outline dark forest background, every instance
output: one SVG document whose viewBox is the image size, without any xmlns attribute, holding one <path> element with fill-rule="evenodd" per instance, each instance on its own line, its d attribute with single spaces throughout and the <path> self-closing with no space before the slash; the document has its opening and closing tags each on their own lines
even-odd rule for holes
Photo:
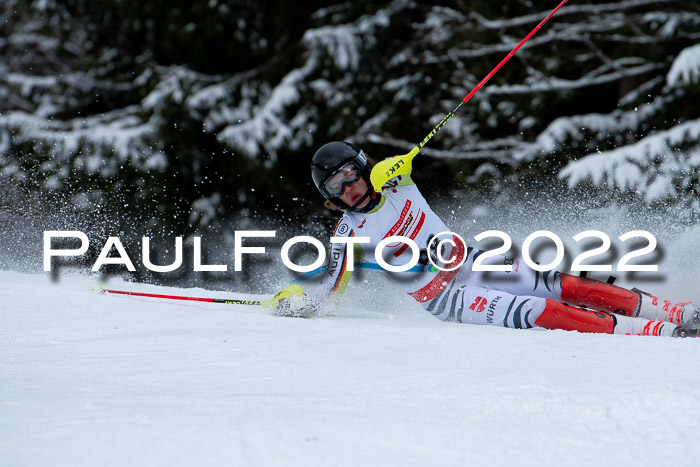
<svg viewBox="0 0 700 467">
<path fill-rule="evenodd" d="M 0 216 L 5 234 L 19 218 L 45 228 L 90 230 L 97 238 L 207 234 L 231 229 L 291 227 L 292 231 L 321 231 L 330 219 L 309 177 L 309 160 L 317 147 L 331 140 L 349 140 L 364 147 L 376 159 L 407 152 L 491 70 L 558 2 L 539 0 L 413 2 L 344 1 L 102 0 L 4 0 L 0 5 Z M 585 190 L 605 198 L 625 197 L 656 208 L 681 208 L 690 222 L 696 222 L 700 207 L 698 185 L 700 151 L 700 4 L 695 0 L 570 0 L 422 151 L 415 177 L 430 197 L 457 191 L 495 196 L 512 186 L 532 186 L 547 190 Z"/>
</svg>

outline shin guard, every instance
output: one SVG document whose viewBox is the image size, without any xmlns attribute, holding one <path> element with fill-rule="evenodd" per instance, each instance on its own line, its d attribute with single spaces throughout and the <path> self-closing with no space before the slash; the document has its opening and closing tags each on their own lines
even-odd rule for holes
<svg viewBox="0 0 700 467">
<path fill-rule="evenodd" d="M 547 298 L 545 308 L 535 322 L 536 325 L 548 329 L 561 329 L 569 331 L 577 331 L 587 333 L 602 333 L 613 334 L 615 329 L 616 322 L 616 318 L 607 313 L 590 311 L 576 308 Z"/>
<path fill-rule="evenodd" d="M 552 300 L 548 299 L 544 310 L 536 320 L 535 324 L 546 329 L 558 329 L 588 333 L 595 333 L 618 334 L 652 336 L 686 337 L 681 327 L 668 322 L 651 320 L 640 318 L 613 315 L 605 312 L 584 310 L 577 308 Z"/>
<path fill-rule="evenodd" d="M 620 314 L 627 316 L 635 316 L 639 313 L 640 299 L 640 294 L 608 283 L 562 273 L 560 277 L 562 290 L 561 299 L 565 303 L 590 309 Z"/>
</svg>

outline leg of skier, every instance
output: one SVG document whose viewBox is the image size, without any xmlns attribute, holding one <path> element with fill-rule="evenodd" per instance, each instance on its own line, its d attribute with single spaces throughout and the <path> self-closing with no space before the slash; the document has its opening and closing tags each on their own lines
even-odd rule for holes
<svg viewBox="0 0 700 467">
<path fill-rule="evenodd" d="M 524 261 L 511 257 L 496 255 L 482 261 L 483 266 L 510 266 L 512 271 L 474 271 L 474 260 L 485 251 L 469 248 L 467 259 L 461 269 L 467 271 L 467 283 L 479 287 L 498 289 L 516 295 L 533 296 L 561 301 L 562 287 L 558 271 L 551 271 L 539 272 L 528 267 Z"/>
<path fill-rule="evenodd" d="M 671 323 L 624 316 L 616 316 L 608 313 L 584 310 L 563 304 L 557 301 L 533 296 L 516 296 L 503 291 L 466 285 L 456 286 L 453 281 L 445 290 L 429 303 L 426 309 L 440 319 L 465 323 L 491 325 L 522 329 L 541 327 L 547 329 L 559 329 L 593 333 L 648 335 L 655 336 L 682 336 L 680 327 Z"/>
<path fill-rule="evenodd" d="M 664 300 L 636 289 L 629 290 L 608 283 L 552 271 L 536 271 L 527 266 L 524 261 L 502 256 L 497 256 L 486 259 L 483 264 L 499 265 L 508 264 L 512 265 L 512 272 L 490 272 L 472 271 L 468 283 L 476 286 L 499 289 L 515 295 L 530 295 L 563 302 L 568 304 L 593 310 L 619 314 L 629 317 L 639 317 L 657 321 L 666 321 L 679 325 L 688 330 L 696 330 L 700 328 L 700 310 L 690 301 L 675 303 L 669 300 Z M 470 270 L 474 259 L 481 252 L 477 250 L 471 253 L 464 267 Z"/>
<path fill-rule="evenodd" d="M 688 330 L 697 330 L 700 326 L 700 310 L 690 301 L 674 303 L 669 300 L 664 300 L 637 289 L 629 290 L 603 282 L 565 274 L 560 274 L 561 290 L 561 300 L 567 303 L 597 310 L 608 311 L 629 316 L 666 321 L 677 324 Z"/>
<path fill-rule="evenodd" d="M 549 329 L 577 330 L 581 332 L 601 332 L 618 334 L 681 337 L 685 337 L 685 334 L 680 326 L 668 322 L 628 316 L 611 314 L 600 311 L 589 311 L 574 307 L 552 300 L 546 300 L 547 304 L 543 312 L 536 321 L 536 325 Z"/>
</svg>

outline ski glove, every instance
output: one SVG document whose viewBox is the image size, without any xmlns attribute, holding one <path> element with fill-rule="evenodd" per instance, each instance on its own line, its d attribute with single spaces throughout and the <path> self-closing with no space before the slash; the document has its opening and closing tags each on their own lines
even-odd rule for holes
<svg viewBox="0 0 700 467">
<path fill-rule="evenodd" d="M 314 300 L 306 296 L 300 286 L 296 285 L 290 285 L 277 293 L 269 302 L 275 306 L 274 313 L 279 316 L 308 318 L 318 316 L 319 307 L 318 303 Z"/>
</svg>

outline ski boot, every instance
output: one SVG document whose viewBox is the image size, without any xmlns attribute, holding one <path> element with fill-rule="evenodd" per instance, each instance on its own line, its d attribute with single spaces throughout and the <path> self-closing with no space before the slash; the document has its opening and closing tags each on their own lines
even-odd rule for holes
<svg viewBox="0 0 700 467">
<path fill-rule="evenodd" d="M 681 335 L 684 331 L 680 326 L 666 321 L 652 320 L 636 317 L 630 317 L 622 315 L 616 315 L 614 318 L 616 322 L 614 330 L 614 334 L 653 336 L 676 337 L 686 337 L 685 335 Z"/>
<path fill-rule="evenodd" d="M 700 309 L 691 302 L 681 302 L 674 304 L 669 300 L 663 300 L 646 292 L 633 288 L 632 291 L 638 293 L 640 298 L 639 308 L 636 316 L 649 319 L 666 321 L 680 325 L 685 330 L 696 330 L 700 329 Z"/>
</svg>

